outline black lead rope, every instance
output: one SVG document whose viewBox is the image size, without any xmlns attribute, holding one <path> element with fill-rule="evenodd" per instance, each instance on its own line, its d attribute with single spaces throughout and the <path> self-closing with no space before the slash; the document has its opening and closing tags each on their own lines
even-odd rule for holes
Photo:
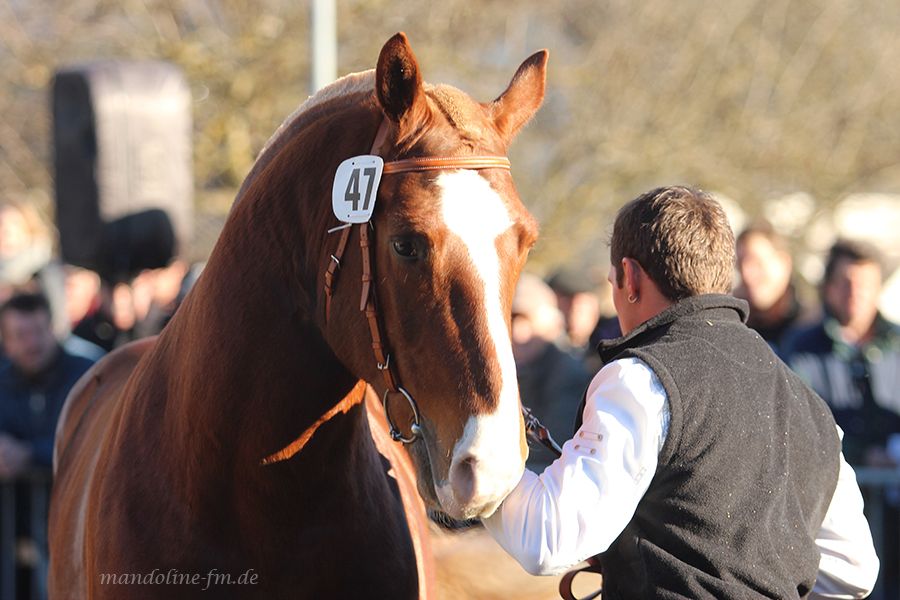
<svg viewBox="0 0 900 600">
<path fill-rule="evenodd" d="M 567 572 L 560 581 L 559 588 L 560 597 L 564 600 L 592 600 L 601 596 L 602 588 L 595 591 L 581 598 L 576 597 L 572 589 L 572 583 L 578 574 L 586 572 L 594 573 L 602 576 L 601 564 L 598 557 L 591 557 L 586 560 L 588 566 Z M 527 435 L 534 441 L 547 448 L 558 457 L 562 455 L 562 449 L 552 437 L 549 431 L 532 412 L 532 411 L 523 405 L 522 410 Z"/>
<path fill-rule="evenodd" d="M 533 440 L 547 448 L 559 458 L 562 453 L 562 449 L 553 439 L 549 431 L 539 420 L 530 409 L 522 405 L 522 411 L 527 435 Z"/>
</svg>

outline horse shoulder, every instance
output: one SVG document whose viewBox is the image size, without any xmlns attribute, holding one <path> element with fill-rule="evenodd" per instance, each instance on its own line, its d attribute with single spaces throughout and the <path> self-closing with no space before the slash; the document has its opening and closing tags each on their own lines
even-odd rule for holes
<svg viewBox="0 0 900 600">
<path fill-rule="evenodd" d="M 98 361 L 76 384 L 68 395 L 57 425 L 54 455 L 54 485 L 52 491 L 49 520 L 49 537 L 50 549 L 58 565 L 50 573 L 49 587 L 51 594 L 59 597 L 78 598 L 86 597 L 87 586 L 84 549 L 86 536 L 91 535 L 86 529 L 92 478 L 96 475 L 104 440 L 109 430 L 120 393 L 137 363 L 155 343 L 155 338 L 146 338 L 121 347 Z"/>
<path fill-rule="evenodd" d="M 109 403 L 117 394 L 110 391 L 118 392 L 127 380 L 140 358 L 155 344 L 156 337 L 141 339 L 118 348 L 102 358 L 89 369 L 78 381 L 69 393 L 60 414 L 56 428 L 53 466 L 56 473 L 62 455 L 69 447 L 76 432 L 82 425 L 91 410 L 96 414 L 100 411 L 96 404 Z"/>
</svg>

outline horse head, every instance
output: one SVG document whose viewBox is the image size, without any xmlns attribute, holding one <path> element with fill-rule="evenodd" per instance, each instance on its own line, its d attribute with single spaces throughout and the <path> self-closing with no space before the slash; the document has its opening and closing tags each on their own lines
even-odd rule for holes
<svg viewBox="0 0 900 600">
<path fill-rule="evenodd" d="M 413 440 L 407 445 L 419 473 L 419 492 L 428 503 L 456 518 L 488 517 L 522 477 L 527 450 L 510 339 L 511 302 L 516 282 L 537 235 L 536 223 L 519 199 L 508 168 L 466 168 L 451 161 L 448 166 L 392 173 L 386 168 L 382 176 L 371 221 L 371 271 L 382 342 L 389 352 L 390 369 L 419 410 L 417 418 L 405 397 L 389 390 L 375 361 L 367 323 L 358 302 L 335 300 L 331 316 L 321 315 L 320 327 L 330 347 L 351 372 L 368 381 L 382 395 L 402 434 Z M 511 139 L 538 109 L 543 99 L 547 51 L 536 53 L 521 65 L 506 90 L 494 101 L 480 104 L 451 86 L 424 84 L 416 58 L 403 34 L 397 34 L 384 45 L 374 72 L 373 112 L 380 113 L 380 129 L 372 151 L 387 163 L 410 159 L 505 157 Z M 353 259 L 342 267 L 335 297 L 359 298 L 344 290 Z M 320 262 L 320 274 L 332 262 L 337 233 L 330 236 Z M 320 294 L 320 305 L 329 301 Z"/>
</svg>

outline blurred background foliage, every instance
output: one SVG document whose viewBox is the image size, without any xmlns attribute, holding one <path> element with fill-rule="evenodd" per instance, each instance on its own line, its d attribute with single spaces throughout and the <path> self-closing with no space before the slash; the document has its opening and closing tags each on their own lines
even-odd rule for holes
<svg viewBox="0 0 900 600">
<path fill-rule="evenodd" d="M 512 169 L 522 198 L 542 223 L 542 240 L 532 257 L 536 269 L 563 262 L 587 266 L 604 262 L 611 217 L 621 203 L 652 186 L 679 182 L 696 185 L 731 199 L 747 216 L 762 214 L 769 199 L 802 194 L 803 223 L 831 213 L 840 200 L 855 192 L 900 192 L 900 79 L 893 75 L 900 58 L 900 4 L 835 0 L 796 3 L 790 0 L 650 1 L 610 0 L 498 1 L 337 0 L 340 74 L 373 67 L 382 43 L 398 30 L 408 33 L 428 81 L 452 83 L 484 102 L 498 96 L 523 58 L 543 47 L 551 50 L 547 99 L 544 108 L 511 148 Z M 186 73 L 193 94 L 194 159 L 197 211 L 219 223 L 258 151 L 280 122 L 309 94 L 309 2 L 218 0 L 0 0 L 0 184 L 5 194 L 33 199 L 44 211 L 51 211 L 52 171 L 48 89 L 56 68 L 94 58 L 161 58 L 179 65 Z M 208 249 L 212 241 L 200 240 L 197 248 Z"/>
</svg>

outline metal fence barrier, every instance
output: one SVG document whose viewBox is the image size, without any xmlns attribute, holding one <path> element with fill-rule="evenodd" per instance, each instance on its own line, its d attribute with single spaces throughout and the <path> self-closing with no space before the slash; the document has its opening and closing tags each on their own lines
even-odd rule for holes
<svg viewBox="0 0 900 600">
<path fill-rule="evenodd" d="M 855 468 L 857 479 L 865 500 L 865 511 L 873 535 L 873 539 L 881 564 L 878 582 L 869 600 L 896 600 L 900 595 L 900 532 L 898 514 L 900 514 L 900 469 L 866 468 Z"/>
<path fill-rule="evenodd" d="M 0 482 L 0 600 L 45 600 L 48 563 L 47 544 L 47 520 L 51 475 L 49 470 L 32 470 L 16 480 Z M 897 550 L 900 545 L 900 533 L 897 515 L 900 510 L 900 469 L 857 468 L 855 473 L 866 500 L 866 512 L 881 562 L 878 584 L 870 600 L 894 600 L 899 597 L 896 587 L 900 573 L 900 557 Z"/>
<path fill-rule="evenodd" d="M 35 469 L 14 480 L 0 482 L 0 600 L 42 600 L 46 598 L 48 560 L 47 545 L 47 520 L 51 474 L 48 469 Z"/>
</svg>

